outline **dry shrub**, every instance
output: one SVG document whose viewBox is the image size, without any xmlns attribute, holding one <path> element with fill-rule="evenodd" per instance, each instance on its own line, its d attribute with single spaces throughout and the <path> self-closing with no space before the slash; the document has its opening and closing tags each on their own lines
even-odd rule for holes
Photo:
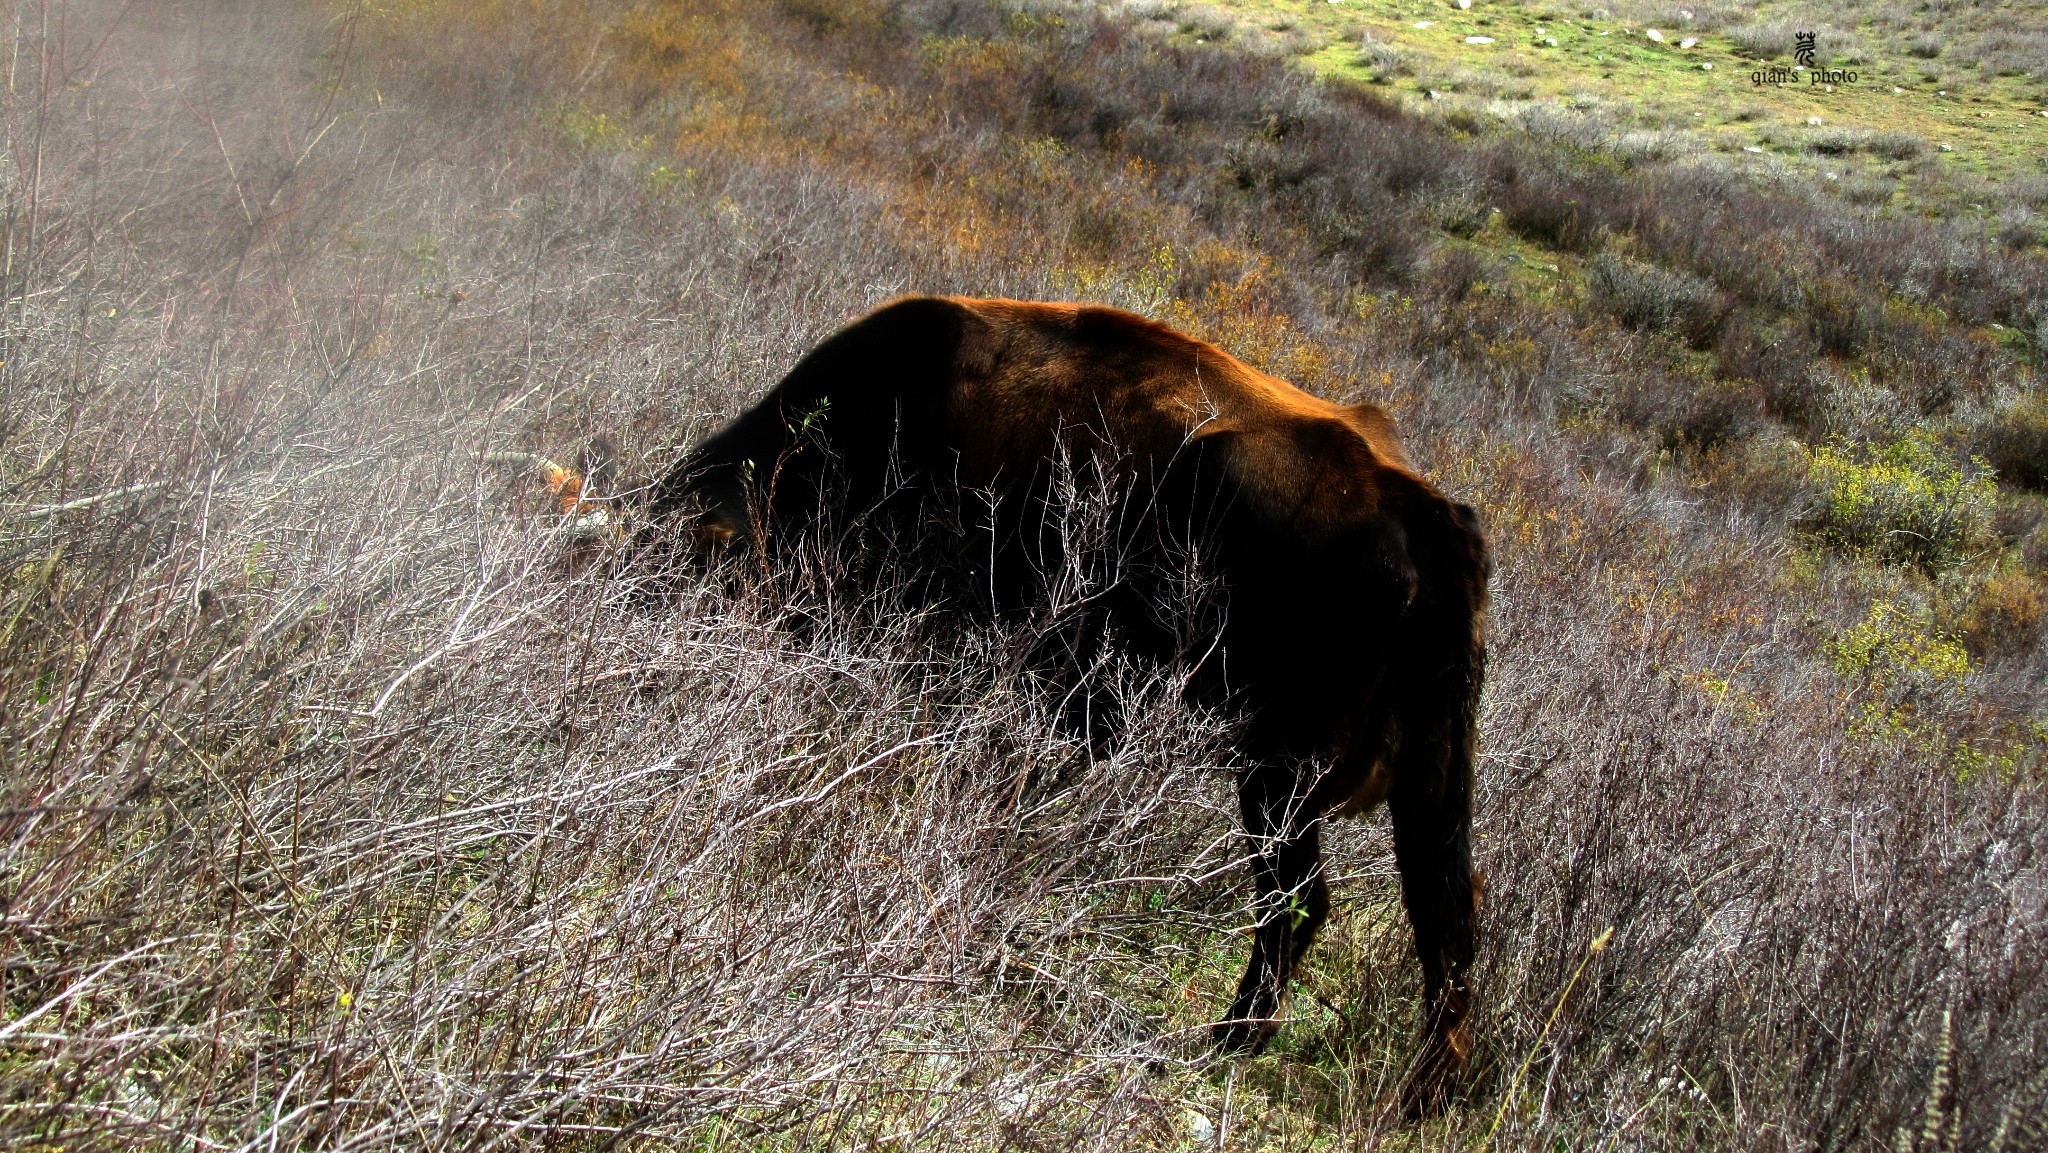
<svg viewBox="0 0 2048 1153">
<path fill-rule="evenodd" d="M 1807 150 L 1824 155 L 1845 155 L 1859 152 L 1895 161 L 1914 159 L 1927 149 L 1924 140 L 1904 132 L 1841 129 L 1837 128 L 1810 132 L 1800 139 Z"/>
<path fill-rule="evenodd" d="M 1803 445 L 1788 436 L 1763 434 L 1746 439 L 1729 439 L 1705 452 L 1697 467 L 1707 487 L 1730 495 L 1738 506 L 1773 520 L 1789 521 L 1809 512 L 1817 499 Z"/>
<path fill-rule="evenodd" d="M 1223 40 L 1228 38 L 1237 30 L 1238 21 L 1226 11 L 1211 5 L 1197 3 L 1183 5 L 1177 8 L 1175 15 L 1181 31 L 1214 40 Z"/>
<path fill-rule="evenodd" d="M 1865 206 L 1879 206 L 1891 201 L 1899 186 L 1899 181 L 1887 175 L 1858 171 L 1850 174 L 1842 180 L 1836 190 L 1837 194 L 1852 203 Z"/>
<path fill-rule="evenodd" d="M 1524 175 L 1511 175 L 1503 179 L 1495 195 L 1506 226 L 1519 235 L 1546 246 L 1569 252 L 1590 252 L 1598 249 L 1604 241 L 1604 227 L 1589 205 L 1583 202 L 1586 191 L 1547 173 L 1535 172 Z"/>
<path fill-rule="evenodd" d="M 2048 592 L 2044 592 L 2039 580 L 2020 571 L 2007 571 L 1995 575 L 1980 586 L 1964 611 L 1959 630 L 1963 641 L 1973 655 L 1981 659 L 2020 657 L 2030 654 L 2040 642 L 2044 620 L 2048 620 Z"/>
<path fill-rule="evenodd" d="M 1412 63 L 1398 47 L 1377 38 L 1368 30 L 1360 30 L 1355 37 L 1359 44 L 1358 63 L 1372 70 L 1377 80 L 1384 82 L 1413 73 Z"/>
<path fill-rule="evenodd" d="M 1807 518 L 1806 527 L 1829 544 L 1891 561 L 1916 564 L 1930 571 L 1956 565 L 1990 549 L 1989 531 L 1998 491 L 1979 460 L 1958 466 L 1930 435 L 1917 433 L 1881 446 L 1822 445 L 1812 449 L 1809 468 L 1820 499 Z"/>
<path fill-rule="evenodd" d="M 2003 29 L 1990 32 L 1958 54 L 1975 62 L 1988 73 L 1999 76 L 2029 76 L 2038 78 L 2048 74 L 2048 34 L 2038 30 Z"/>
<path fill-rule="evenodd" d="M 1598 296 L 1621 322 L 1633 328 L 1672 333 L 1696 347 L 1712 347 L 1728 307 L 1712 284 L 1700 278 L 1674 272 L 1604 251 L 1587 263 L 1588 282 Z"/>
<path fill-rule="evenodd" d="M 1772 416 L 1797 429 L 1829 428 L 1836 415 L 1829 378 L 1819 363 L 1820 347 L 1805 330 L 1780 323 L 1774 325 L 1752 313 L 1736 312 L 1725 325 L 1715 351 L 1720 372 L 1728 378 L 1755 381 L 1761 386 Z"/>
<path fill-rule="evenodd" d="M 1795 48 L 1795 33 L 1801 31 L 1815 32 L 1817 64 L 1854 64 L 1862 62 L 1861 50 L 1853 34 L 1812 19 L 1782 20 L 1750 24 L 1728 29 L 1725 34 L 1741 54 L 1761 60 L 1792 59 Z"/>
<path fill-rule="evenodd" d="M 1424 204 L 1420 212 L 1422 219 L 1452 235 L 1469 238 L 1482 230 L 1488 223 L 1495 209 L 1484 199 L 1483 191 L 1471 185 L 1460 185 L 1447 188 Z"/>
<path fill-rule="evenodd" d="M 1754 435 L 1765 425 L 1765 402 L 1760 390 L 1751 382 L 1711 378 L 1671 382 L 1652 411 L 1638 413 L 1636 417 L 1641 426 L 1653 430 L 1664 444 L 1673 447 L 1712 448 Z"/>
<path fill-rule="evenodd" d="M 2017 400 L 1979 423 L 1972 438 L 1975 449 L 1981 452 L 2003 481 L 2036 489 L 2048 488 L 2048 398 L 2038 393 Z"/>
<path fill-rule="evenodd" d="M 1824 276 L 1811 278 L 1803 287 L 1806 327 L 1825 354 L 1852 359 L 1864 349 L 1883 322 L 1883 302 L 1881 297 L 1838 279 Z"/>
<path fill-rule="evenodd" d="M 2024 206 L 2013 206 L 2000 211 L 1995 226 L 1995 234 L 2001 243 L 2014 250 L 2024 250 L 2044 245 L 2044 228 L 2039 214 Z"/>
</svg>

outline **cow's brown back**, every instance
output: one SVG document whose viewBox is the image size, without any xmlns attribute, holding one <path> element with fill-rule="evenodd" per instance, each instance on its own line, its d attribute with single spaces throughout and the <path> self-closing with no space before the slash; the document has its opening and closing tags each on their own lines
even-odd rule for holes
<svg viewBox="0 0 2048 1153">
<path fill-rule="evenodd" d="M 957 298 L 966 325 L 948 415 L 960 441 L 966 480 L 992 482 L 1001 470 L 1050 456 L 1059 429 L 1107 429 L 1120 449 L 1159 464 L 1194 442 L 1227 435 L 1232 445 L 1223 456 L 1244 494 L 1275 514 L 1295 517 L 1305 531 L 1326 531 L 1373 516 L 1380 479 L 1390 472 L 1415 481 L 1388 414 L 1374 404 L 1340 405 L 1309 395 L 1205 342 L 1128 312 L 1100 306 Z M 1305 493 L 1324 498 L 1303 504 Z"/>
</svg>

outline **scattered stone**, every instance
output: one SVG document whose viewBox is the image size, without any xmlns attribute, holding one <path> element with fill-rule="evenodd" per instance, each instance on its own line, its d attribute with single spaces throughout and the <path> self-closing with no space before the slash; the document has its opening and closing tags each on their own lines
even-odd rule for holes
<svg viewBox="0 0 2048 1153">
<path fill-rule="evenodd" d="M 1472 0 L 1456 0 L 1456 7 L 1461 10 L 1469 10 L 1471 7 Z"/>
<path fill-rule="evenodd" d="M 1661 43 L 1664 38 L 1661 31 L 1653 28 L 1646 30 L 1645 35 L 1650 40 Z"/>
<path fill-rule="evenodd" d="M 1443 98 L 1442 93 L 1434 89 L 1429 89 L 1426 93 L 1426 99 L 1433 100 L 1439 100 Z"/>
<path fill-rule="evenodd" d="M 1938 151 L 1945 153 L 1950 153 L 1954 151 L 1952 146 L 1944 143 L 1938 145 Z"/>
<path fill-rule="evenodd" d="M 1764 150 L 1761 146 L 1744 146 L 1743 150 L 1748 153 L 1761 154 Z"/>
<path fill-rule="evenodd" d="M 1699 68 L 1704 71 L 1712 71 L 1714 67 L 1711 62 L 1699 64 Z"/>
<path fill-rule="evenodd" d="M 1558 47 L 1558 40 L 1554 37 L 1548 37 L 1543 41 L 1547 46 L 1554 47 Z M 2043 116 L 2048 116 L 2048 112 L 2043 112 Z"/>
<path fill-rule="evenodd" d="M 1809 116 L 1806 123 L 1811 126 L 1819 126 L 1823 124 L 1823 119 L 1818 116 Z"/>
<path fill-rule="evenodd" d="M 1894 94 L 1902 94 L 1905 90 L 1901 87 L 1894 86 L 1892 90 Z"/>
<path fill-rule="evenodd" d="M 1414 22 L 1411 27 L 1419 29 L 1425 29 L 1434 26 L 1435 21 L 1424 20 Z"/>
<path fill-rule="evenodd" d="M 1679 47 L 1682 49 L 1690 49 L 1696 46 L 1699 42 L 1698 38 L 1690 37 L 1680 40 Z"/>
<path fill-rule="evenodd" d="M 1472 35 L 1464 38 L 1465 44 L 1480 45 L 1495 43 L 1495 39 L 1491 37 L 1478 35 Z"/>
<path fill-rule="evenodd" d="M 1823 174 L 1827 180 L 1839 180 L 1839 174 L 1832 172 L 1827 172 Z"/>
</svg>

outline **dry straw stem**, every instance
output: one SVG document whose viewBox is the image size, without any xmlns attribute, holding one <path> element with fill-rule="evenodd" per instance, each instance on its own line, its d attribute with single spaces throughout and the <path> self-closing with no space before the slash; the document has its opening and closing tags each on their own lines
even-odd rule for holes
<svg viewBox="0 0 2048 1153">
<path fill-rule="evenodd" d="M 1573 990 L 1594 956 L 1605 949 L 1614 934 L 1614 928 L 1605 929 L 1589 943 L 1577 967 L 1561 992 L 1535 1043 L 1516 1070 L 1488 1129 L 1478 1146 L 1481 1151 L 1490 1147 L 1509 1108 L 1518 1101 L 1521 1084 L 1535 1058 L 1537 1051 L 1547 1040 Z"/>
</svg>

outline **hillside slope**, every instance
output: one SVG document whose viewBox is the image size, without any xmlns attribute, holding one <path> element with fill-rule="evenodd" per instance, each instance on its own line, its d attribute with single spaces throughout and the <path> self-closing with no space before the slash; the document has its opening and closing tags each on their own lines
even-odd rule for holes
<svg viewBox="0 0 2048 1153">
<path fill-rule="evenodd" d="M 608 1147 L 621 1139 L 707 1148 L 1559 1148 L 2030 1148 L 2048 1127 L 2048 883 L 2042 876 L 2048 411 L 2035 370 L 2048 339 L 2048 266 L 2037 249 L 1952 220 L 1760 185 L 1716 169 L 1435 114 L 1120 10 L 946 0 L 488 0 L 292 6 L 251 1 L 7 8 L 7 201 L 0 429 L 0 1131 L 12 1147 Z M 1249 914 L 1220 719 L 1181 706 L 1172 669 L 1096 669 L 1130 723 L 1107 749 L 1079 743 L 1013 663 L 1032 625 L 946 638 L 905 617 L 818 602 L 804 568 L 635 596 L 639 574 L 584 563 L 559 512 L 493 451 L 571 456 L 602 433 L 644 482 L 852 315 L 909 290 L 1105 300 L 1187 328 L 1320 395 L 1388 404 L 1425 471 L 1485 515 L 1498 558 L 1477 851 L 1487 879 L 1473 1088 L 1445 1120 L 1405 1128 L 1393 1100 L 1412 1051 L 1416 976 L 1381 818 L 1332 830 L 1336 915 L 1267 1054 L 1212 1062 L 1201 1042 L 1236 978 Z"/>
<path fill-rule="evenodd" d="M 1299 56 L 1318 71 L 1376 85 L 1416 107 L 1435 106 L 1607 144 L 1630 153 L 1715 166 L 1761 180 L 1903 211 L 1955 215 L 2038 238 L 2038 211 L 2048 184 L 2048 19 L 2035 4 L 1916 4 L 1863 0 L 1821 7 L 1783 0 L 1738 5 L 1632 1 L 1580 6 L 1495 0 L 1236 0 L 1205 4 L 1136 0 L 1132 12 L 1182 38 Z M 1798 58 L 1801 31 L 1812 32 L 1812 58 Z"/>
</svg>

